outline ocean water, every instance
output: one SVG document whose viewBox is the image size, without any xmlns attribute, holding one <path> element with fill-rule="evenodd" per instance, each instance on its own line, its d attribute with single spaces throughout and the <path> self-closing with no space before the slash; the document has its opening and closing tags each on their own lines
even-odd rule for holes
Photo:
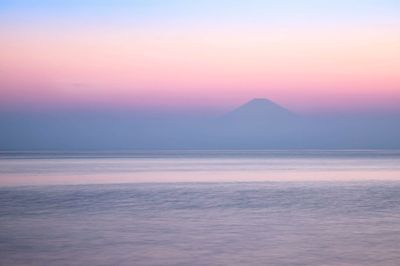
<svg viewBox="0 0 400 266">
<path fill-rule="evenodd" d="M 74 154 L 44 153 L 4 153 L 0 155 L 0 265 L 368 265 L 400 265 L 400 153 L 395 151 L 297 151 L 197 152 L 178 152 Z"/>
<path fill-rule="evenodd" d="M 375 150 L 363 151 L 353 150 L 337 151 L 311 150 L 309 151 L 163 151 L 141 152 L 65 153 L 27 153 L 0 153 L 0 186 L 41 185 L 92 184 L 139 183 L 192 182 L 230 182 L 273 181 L 334 181 L 399 180 L 400 172 L 400 150 Z"/>
</svg>

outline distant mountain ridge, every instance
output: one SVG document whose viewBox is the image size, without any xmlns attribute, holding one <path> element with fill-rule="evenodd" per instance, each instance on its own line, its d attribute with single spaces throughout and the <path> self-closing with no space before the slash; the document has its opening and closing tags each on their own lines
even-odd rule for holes
<svg viewBox="0 0 400 266">
<path fill-rule="evenodd" d="M 255 98 L 240 106 L 227 114 L 225 116 L 235 116 L 248 117 L 252 116 L 279 117 L 283 118 L 290 117 L 294 117 L 295 114 L 283 107 L 275 103 L 268 99 L 264 98 Z"/>
<path fill-rule="evenodd" d="M 40 113 L 18 114 L 0 114 L 0 150 L 119 150 L 204 149 L 349 149 L 400 148 L 400 117 L 374 118 L 351 117 L 335 118 L 316 118 L 299 115 L 267 99 L 257 98 L 249 101 L 224 115 L 216 117 L 198 117 L 183 113 L 179 117 L 166 114 L 152 117 L 133 112 L 120 114 L 117 112 L 93 113 L 87 112 L 54 113 L 45 116 Z"/>
</svg>

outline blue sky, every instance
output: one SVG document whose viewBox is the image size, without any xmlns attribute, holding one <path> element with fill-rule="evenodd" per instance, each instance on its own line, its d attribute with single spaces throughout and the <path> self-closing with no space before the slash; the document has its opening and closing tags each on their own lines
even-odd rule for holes
<svg viewBox="0 0 400 266">
<path fill-rule="evenodd" d="M 106 23 L 129 21 L 134 27 L 135 23 L 145 22 L 150 23 L 214 23 L 218 24 L 229 23 L 235 24 L 250 23 L 276 23 L 311 24 L 315 23 L 340 24 L 397 24 L 400 20 L 400 1 L 386 0 L 338 0 L 334 1 L 312 0 L 286 0 L 280 1 L 242 0 L 187 1 L 179 0 L 163 1 L 159 0 L 125 1 L 120 0 L 115 1 L 93 0 L 52 1 L 46 0 L 28 1 L 0 1 L 0 10 L 2 10 L 2 20 L 25 19 L 33 22 L 29 18 L 39 21 L 56 20 L 92 21 Z"/>
</svg>

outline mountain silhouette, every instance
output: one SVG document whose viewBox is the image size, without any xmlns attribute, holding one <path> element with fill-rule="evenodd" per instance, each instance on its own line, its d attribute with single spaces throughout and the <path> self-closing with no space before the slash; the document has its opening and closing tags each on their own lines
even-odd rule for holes
<svg viewBox="0 0 400 266">
<path fill-rule="evenodd" d="M 367 116 L 325 117 L 315 117 L 297 114 L 267 99 L 254 99 L 223 115 L 214 117 L 193 116 L 189 114 L 174 115 L 168 114 L 151 115 L 132 112 L 100 112 L 96 111 L 56 112 L 44 115 L 40 113 L 28 113 L 22 118 L 20 114 L 10 115 L 0 113 L 0 150 L 119 150 L 204 149 L 361 149 L 365 148 L 372 149 L 400 149 L 400 116 L 373 117 Z"/>
<path fill-rule="evenodd" d="M 298 131 L 301 120 L 299 116 L 283 107 L 267 99 L 261 98 L 256 98 L 249 101 L 224 115 L 206 131 L 214 138 L 216 146 L 223 147 L 243 148 L 244 147 L 254 149 L 262 146 L 277 147 L 283 143 L 297 142 L 297 136 L 292 133 Z"/>
<path fill-rule="evenodd" d="M 269 124 L 271 127 L 275 124 L 290 123 L 294 122 L 298 118 L 296 114 L 277 104 L 267 99 L 263 98 L 255 98 L 224 115 L 223 118 L 226 121 L 232 123 L 236 123 L 244 125 L 253 124 Z"/>
</svg>

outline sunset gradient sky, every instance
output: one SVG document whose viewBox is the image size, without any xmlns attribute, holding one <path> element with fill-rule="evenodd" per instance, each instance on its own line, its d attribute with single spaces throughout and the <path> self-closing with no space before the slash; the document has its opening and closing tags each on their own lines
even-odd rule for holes
<svg viewBox="0 0 400 266">
<path fill-rule="evenodd" d="M 269 98 L 297 112 L 356 112 L 361 111 L 384 112 L 400 111 L 400 0 L 337 0 L 333 1 L 301 0 L 262 1 L 258 0 L 180 0 L 91 1 L 87 0 L 51 1 L 8 1 L 0 0 L 0 109 L 5 110 L 41 110 L 86 108 L 107 109 L 203 110 L 210 111 L 227 110 L 255 97 Z"/>
</svg>

